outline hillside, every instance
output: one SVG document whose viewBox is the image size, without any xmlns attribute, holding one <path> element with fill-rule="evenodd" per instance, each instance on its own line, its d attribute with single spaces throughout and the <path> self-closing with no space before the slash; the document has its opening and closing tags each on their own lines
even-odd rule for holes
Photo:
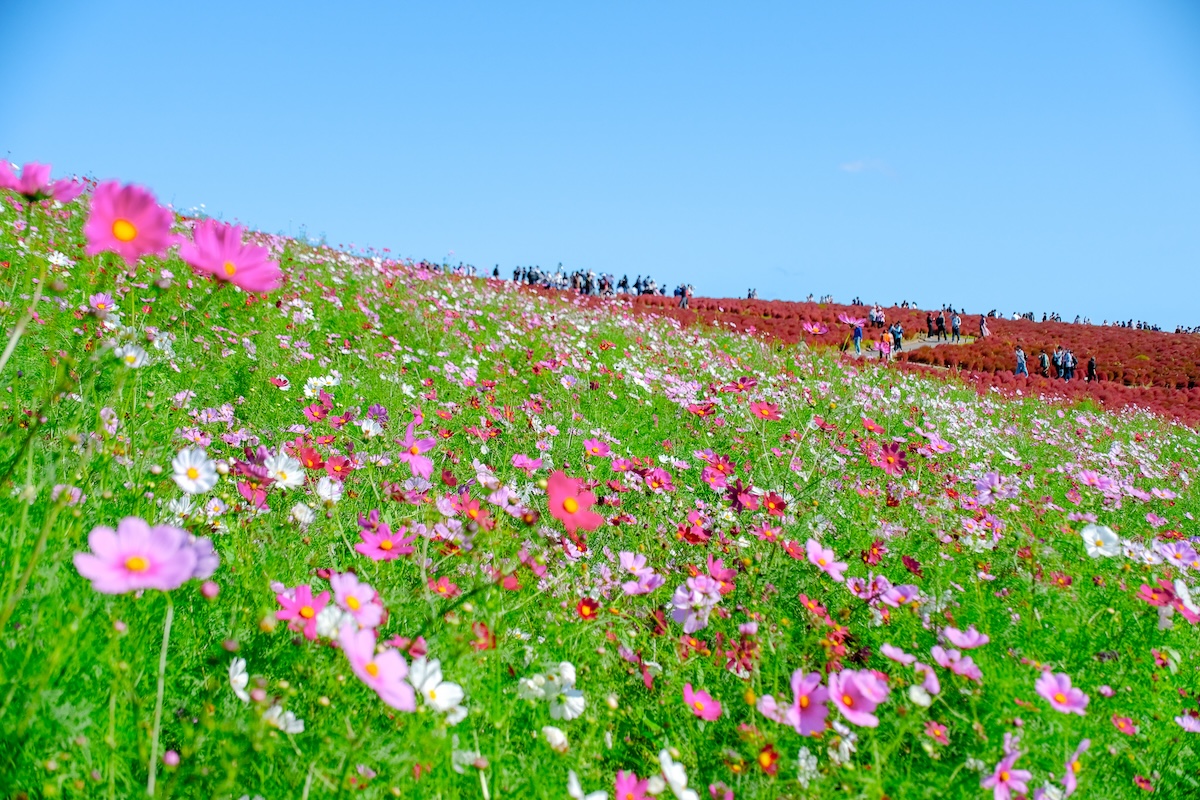
<svg viewBox="0 0 1200 800">
<path fill-rule="evenodd" d="M 0 795 L 36 797 L 313 797 L 730 798 L 1065 796 L 1182 798 L 1200 793 L 1197 574 L 1198 434 L 1159 415 L 992 392 L 819 348 L 791 348 L 746 332 L 682 324 L 678 311 L 543 293 L 172 215 L 129 187 L 90 187 L 79 197 L 40 184 L 0 193 L 1 322 L 9 354 L 1 359 L 0 562 Z"/>
</svg>

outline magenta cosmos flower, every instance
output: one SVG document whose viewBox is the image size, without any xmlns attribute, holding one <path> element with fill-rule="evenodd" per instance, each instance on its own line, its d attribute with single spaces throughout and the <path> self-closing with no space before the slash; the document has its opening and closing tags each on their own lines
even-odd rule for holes
<svg viewBox="0 0 1200 800">
<path fill-rule="evenodd" d="M 871 670 L 844 670 L 829 677 L 829 695 L 834 705 L 846 720 L 853 724 L 866 727 L 877 727 L 879 722 L 878 718 L 872 713 L 878 705 L 887 698 L 889 691 L 887 684 Z"/>
<path fill-rule="evenodd" d="M 33 202 L 52 198 L 66 204 L 83 192 L 84 184 L 80 181 L 63 179 L 56 181 L 50 181 L 51 166 L 33 162 L 24 164 L 20 178 L 15 175 L 10 164 L 6 160 L 0 159 L 0 188 L 15 191 Z"/>
<path fill-rule="evenodd" d="M 973 625 L 970 625 L 965 632 L 952 627 L 948 627 L 943 630 L 944 636 L 956 647 L 963 649 L 973 649 L 987 644 L 990 640 L 988 636 L 977 631 Z"/>
<path fill-rule="evenodd" d="M 81 575 L 91 581 L 94 590 L 106 594 L 116 594 L 145 589 L 174 590 L 193 577 L 197 568 L 198 554 L 187 533 L 180 529 L 167 525 L 152 526 L 138 517 L 127 517 L 119 522 L 116 530 L 101 525 L 93 529 L 87 538 L 92 553 L 76 553 L 73 564 Z"/>
<path fill-rule="evenodd" d="M 824 731 L 828 711 L 829 691 L 822 685 L 820 673 L 814 672 L 804 675 L 803 670 L 798 669 L 792 674 L 791 683 L 794 697 L 792 706 L 787 711 L 784 718 L 785 724 L 791 725 L 798 734 L 807 736 Z"/>
<path fill-rule="evenodd" d="M 415 711 L 415 690 L 404 680 L 408 674 L 408 666 L 399 650 L 388 648 L 376 653 L 376 633 L 369 629 L 354 630 L 352 625 L 348 624 L 340 630 L 339 642 L 348 659 L 355 674 L 388 705 L 398 710 L 410 712 Z"/>
<path fill-rule="evenodd" d="M 812 564 L 818 567 L 836 581 L 841 583 L 844 579 L 843 573 L 848 567 L 847 562 L 837 562 L 835 552 L 831 549 L 822 547 L 822 545 L 811 537 L 806 543 L 806 551 L 808 559 Z"/>
<path fill-rule="evenodd" d="M 608 444 L 598 439 L 593 438 L 584 441 L 583 444 L 586 456 L 604 457 L 610 454 L 611 450 Z"/>
<path fill-rule="evenodd" d="M 722 714 L 721 704 L 713 698 L 710 694 L 703 690 L 695 691 L 690 683 L 684 686 L 683 698 L 686 704 L 695 716 L 707 721 L 717 720 Z"/>
<path fill-rule="evenodd" d="M 283 280 L 278 263 L 270 259 L 268 247 L 243 243 L 244 228 L 206 219 L 197 223 L 193 229 L 192 242 L 185 243 L 180 249 L 180 258 L 198 270 L 209 273 L 219 280 L 231 283 L 249 292 L 267 292 L 278 288 Z"/>
<path fill-rule="evenodd" d="M 1036 691 L 1049 702 L 1054 709 L 1064 713 L 1075 713 L 1083 717 L 1089 701 L 1088 696 L 1080 689 L 1072 686 L 1071 678 L 1063 673 L 1052 673 L 1048 671 L 1042 673 L 1035 685 Z"/>
<path fill-rule="evenodd" d="M 397 443 L 402 447 L 397 460 L 408 464 L 412 474 L 417 477 L 428 479 L 432 476 L 433 460 L 424 455 L 436 445 L 436 440 L 432 438 L 415 438 L 413 430 L 415 424 L 411 421 L 406 429 L 405 438 Z"/>
<path fill-rule="evenodd" d="M 275 614 L 278 620 L 289 620 L 289 627 L 301 630 L 306 639 L 313 640 L 317 638 L 317 617 L 329 602 L 329 591 L 323 592 L 314 598 L 310 585 L 304 584 L 296 587 L 290 595 L 285 592 L 277 593 L 277 601 L 284 607 Z"/>
<path fill-rule="evenodd" d="M 171 228 L 173 216 L 171 211 L 158 205 L 153 195 L 141 187 L 132 185 L 120 186 L 115 180 L 98 185 L 93 195 L 90 215 L 84 227 L 84 233 L 88 241 L 86 255 L 94 255 L 106 251 L 116 252 L 132 267 L 142 255 L 153 254 L 164 255 L 172 240 Z"/>
<path fill-rule="evenodd" d="M 406 537 L 407 529 L 404 525 L 393 531 L 387 523 L 382 523 L 374 530 L 364 528 L 360 529 L 360 536 L 363 541 L 355 546 L 356 551 L 375 561 L 390 561 L 413 552 L 412 543 L 415 539 L 415 534 Z"/>
</svg>

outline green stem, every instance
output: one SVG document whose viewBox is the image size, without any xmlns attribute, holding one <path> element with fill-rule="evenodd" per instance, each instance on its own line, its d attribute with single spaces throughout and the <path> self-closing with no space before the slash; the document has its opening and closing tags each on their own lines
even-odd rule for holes
<svg viewBox="0 0 1200 800">
<path fill-rule="evenodd" d="M 9 337 L 6 347 L 0 357 L 0 374 L 6 365 L 34 314 L 41 299 L 44 290 L 48 269 L 48 260 L 41 257 L 41 267 L 37 284 L 32 300 L 24 315 L 20 318 Z M 32 216 L 33 202 L 28 205 L 26 217 L 27 243 L 32 237 Z"/>
<path fill-rule="evenodd" d="M 174 615 L 173 601 L 170 594 L 166 592 L 167 606 L 167 612 L 164 625 L 163 636 L 159 662 L 156 704 L 154 715 L 150 760 L 148 766 L 148 776 L 147 795 L 153 797 L 155 793 L 159 740 L 161 728 L 163 701 L 170 634 Z"/>
<path fill-rule="evenodd" d="M 67 501 L 68 494 L 64 491 L 58 502 L 51 510 L 44 523 L 34 550 L 17 586 L 0 613 L 0 631 L 4 630 L 11 616 L 24 593 L 39 560 L 46 548 L 49 532 Z"/>
</svg>

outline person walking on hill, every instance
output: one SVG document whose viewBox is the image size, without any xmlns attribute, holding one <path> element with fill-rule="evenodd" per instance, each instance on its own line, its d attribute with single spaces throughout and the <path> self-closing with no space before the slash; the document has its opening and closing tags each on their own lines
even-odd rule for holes
<svg viewBox="0 0 1200 800">
<path fill-rule="evenodd" d="M 902 352 L 903 327 L 899 321 L 896 321 L 889 330 L 893 338 L 893 349 L 897 352 Z"/>
<path fill-rule="evenodd" d="M 1044 377 L 1049 377 L 1049 358 L 1044 348 L 1040 351 L 1039 360 L 1039 366 L 1040 374 Z"/>
<path fill-rule="evenodd" d="M 1015 350 L 1016 362 L 1016 368 L 1013 376 L 1019 376 L 1024 375 L 1028 377 L 1027 365 L 1026 360 L 1026 355 L 1023 349 L 1018 345 Z"/>
<path fill-rule="evenodd" d="M 862 322 L 856 322 L 853 331 L 853 342 L 856 355 L 861 355 L 861 345 L 864 334 Z"/>
<path fill-rule="evenodd" d="M 927 312 L 927 339 L 934 338 L 934 324 L 933 317 L 931 312 Z"/>
<path fill-rule="evenodd" d="M 1089 359 L 1087 366 L 1087 373 L 1086 378 L 1089 383 L 1093 383 L 1098 380 L 1096 359 L 1093 354 Z"/>
<path fill-rule="evenodd" d="M 937 330 L 937 340 L 941 341 L 944 339 L 948 341 L 948 337 L 946 329 L 945 311 L 940 311 L 936 320 Z"/>
<path fill-rule="evenodd" d="M 986 316 L 981 315 L 979 324 L 980 330 L 980 338 L 986 338 L 989 334 L 989 330 L 987 325 Z"/>
<path fill-rule="evenodd" d="M 952 342 L 960 342 L 961 340 L 960 332 L 961 324 L 961 319 L 957 312 L 955 312 L 952 317 L 951 323 L 952 327 Z"/>
</svg>

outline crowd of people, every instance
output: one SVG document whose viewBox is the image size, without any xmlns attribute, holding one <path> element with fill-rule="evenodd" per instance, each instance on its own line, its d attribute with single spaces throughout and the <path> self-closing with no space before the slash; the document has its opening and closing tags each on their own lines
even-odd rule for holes
<svg viewBox="0 0 1200 800">
<path fill-rule="evenodd" d="M 513 268 L 513 282 L 595 296 L 614 296 L 618 294 L 666 296 L 666 287 L 660 285 L 648 275 L 644 278 L 639 274 L 631 284 L 626 274 L 616 281 L 614 274 L 597 273 L 593 270 L 584 270 L 565 271 L 561 263 L 554 271 L 545 270 L 538 266 Z M 680 307 L 687 307 L 687 299 L 693 295 L 693 286 L 682 285 L 675 290 L 675 296 L 681 298 Z M 498 264 L 493 271 L 493 277 L 499 279 L 500 272 Z"/>
</svg>

